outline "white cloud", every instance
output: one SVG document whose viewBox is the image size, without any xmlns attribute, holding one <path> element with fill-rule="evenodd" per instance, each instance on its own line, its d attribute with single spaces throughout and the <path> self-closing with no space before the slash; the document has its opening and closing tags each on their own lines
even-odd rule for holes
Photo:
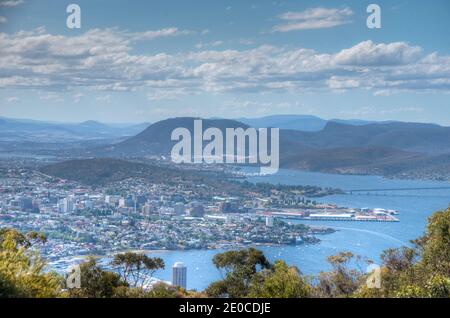
<svg viewBox="0 0 450 318">
<path fill-rule="evenodd" d="M 412 63 L 420 57 L 421 48 L 416 46 L 410 46 L 404 42 L 397 42 L 386 44 L 382 43 L 376 44 L 369 40 L 360 43 L 348 49 L 344 49 L 336 55 L 336 61 L 341 64 L 358 65 L 364 66 L 371 65 L 379 66 L 382 65 L 393 65 Z"/>
<path fill-rule="evenodd" d="M 378 105 L 376 106 L 366 106 L 359 108 L 350 110 L 346 110 L 340 111 L 340 113 L 349 116 L 369 116 L 373 118 L 373 116 L 382 115 L 388 115 L 404 113 L 421 113 L 425 111 L 424 107 L 400 106 L 384 106 Z"/>
<path fill-rule="evenodd" d="M 170 54 L 162 52 L 154 54 L 137 54 L 133 49 L 136 41 L 152 39 L 158 36 L 173 36 L 177 31 L 131 33 L 115 29 L 94 29 L 77 36 L 51 35 L 41 28 L 33 31 L 23 31 L 13 34 L 0 33 L 0 88 L 32 88 L 51 91 L 71 90 L 77 88 L 101 91 L 129 91 L 142 90 L 150 100 L 161 100 L 180 96 L 186 93 L 195 94 L 202 92 L 255 92 L 368 89 L 375 91 L 450 91 L 450 56 L 443 56 L 436 53 L 424 55 L 421 48 L 403 42 L 385 43 L 362 42 L 348 48 L 332 53 L 323 53 L 306 48 L 276 47 L 268 45 L 242 50 L 218 50 L 214 42 L 206 49 Z"/>
<path fill-rule="evenodd" d="M 0 7 L 14 7 L 24 3 L 24 1 L 22 0 L 0 0 Z"/>
<path fill-rule="evenodd" d="M 326 8 L 319 7 L 315 8 L 311 8 L 300 12 L 287 12 L 279 16 L 280 19 L 285 21 L 284 23 L 274 26 L 272 30 L 274 32 L 286 32 L 299 30 L 316 29 L 330 28 L 341 25 L 351 23 L 349 19 L 353 14 L 353 11 L 349 8 L 338 9 L 336 8 Z"/>
<path fill-rule="evenodd" d="M 208 47 L 217 47 L 223 45 L 224 42 L 219 40 L 220 41 L 215 41 L 207 43 L 200 42 L 194 46 L 198 49 L 200 49 Z"/>
<path fill-rule="evenodd" d="M 7 22 L 8 21 L 6 17 L 2 16 L 0 16 L 0 24 L 3 24 Z"/>
<path fill-rule="evenodd" d="M 133 33 L 127 35 L 131 35 L 132 39 L 136 41 L 152 40 L 157 38 L 164 37 L 171 37 L 183 35 L 187 35 L 192 34 L 192 32 L 187 30 L 178 30 L 178 28 L 172 27 L 171 28 L 167 28 L 153 31 L 153 30 L 143 32 Z"/>
</svg>

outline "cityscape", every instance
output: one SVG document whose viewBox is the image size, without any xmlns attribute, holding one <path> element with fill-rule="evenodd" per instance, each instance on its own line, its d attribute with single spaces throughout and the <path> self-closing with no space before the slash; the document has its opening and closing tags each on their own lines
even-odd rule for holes
<svg viewBox="0 0 450 318">
<path fill-rule="evenodd" d="M 386 0 L 373 3 L 334 1 L 217 1 L 197 0 L 189 4 L 179 0 L 155 1 L 81 0 L 71 3 L 50 1 L 0 0 L 0 298 L 172 298 L 168 311 L 212 316 L 219 312 L 267 313 L 274 299 L 299 298 L 450 298 L 450 118 L 448 113 L 450 85 L 450 6 L 447 0 L 436 0 L 431 4 L 413 0 L 396 3 Z"/>
</svg>

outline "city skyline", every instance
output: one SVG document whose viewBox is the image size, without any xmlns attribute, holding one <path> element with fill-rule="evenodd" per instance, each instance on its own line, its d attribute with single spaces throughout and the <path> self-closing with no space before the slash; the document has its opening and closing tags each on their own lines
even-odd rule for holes
<svg viewBox="0 0 450 318">
<path fill-rule="evenodd" d="M 95 120 L 103 122 L 155 122 L 164 118 L 186 116 L 235 118 L 246 117 L 259 117 L 276 114 L 307 114 L 329 119 L 333 118 L 427 122 L 450 125 L 450 120 L 446 115 L 450 90 L 450 47 L 445 30 L 449 28 L 449 3 L 437 0 L 432 7 L 417 1 L 407 1 L 395 5 L 387 1 L 377 1 L 381 9 L 382 29 L 369 29 L 366 25 L 368 3 L 333 1 L 298 2 L 288 1 L 239 2 L 231 1 L 215 3 L 200 0 L 194 8 L 180 1 L 158 2 L 135 1 L 125 13 L 121 1 L 77 1 L 81 9 L 81 29 L 68 29 L 66 25 L 68 2 L 52 3 L 48 1 L 0 1 L 0 102 L 0 113 L 4 117 L 69 122 Z"/>
</svg>

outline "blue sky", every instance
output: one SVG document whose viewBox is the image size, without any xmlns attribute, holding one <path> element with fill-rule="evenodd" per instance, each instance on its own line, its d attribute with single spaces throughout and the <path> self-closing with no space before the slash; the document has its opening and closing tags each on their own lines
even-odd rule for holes
<svg viewBox="0 0 450 318">
<path fill-rule="evenodd" d="M 131 122 L 154 121 L 168 117 L 189 115 L 207 117 L 256 117 L 274 114 L 310 114 L 328 118 L 351 118 L 432 122 L 450 125 L 450 1 L 245 1 L 102 1 L 0 0 L 0 116 L 59 121 L 80 121 L 93 119 L 108 122 Z M 81 29 L 67 29 L 66 24 L 66 6 L 76 2 L 81 8 Z M 368 29 L 366 8 L 371 2 L 381 6 L 382 29 Z"/>
</svg>

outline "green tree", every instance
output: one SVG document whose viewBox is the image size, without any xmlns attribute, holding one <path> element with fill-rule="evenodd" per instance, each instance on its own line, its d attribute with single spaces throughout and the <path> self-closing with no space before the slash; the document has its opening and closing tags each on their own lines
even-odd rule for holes
<svg viewBox="0 0 450 318">
<path fill-rule="evenodd" d="M 164 269 L 165 265 L 163 260 L 160 258 L 153 258 L 149 257 L 144 254 L 140 253 L 127 252 L 125 253 L 115 255 L 111 263 L 112 266 L 115 267 L 123 281 L 128 284 L 132 287 L 143 287 L 154 274 L 158 269 Z"/>
<path fill-rule="evenodd" d="M 368 290 L 363 284 L 354 296 L 362 297 L 450 297 L 450 208 L 444 211 L 435 212 L 429 219 L 425 234 L 421 237 L 413 241 L 413 247 L 404 247 L 397 249 L 392 249 L 385 251 L 382 255 L 382 267 L 381 276 L 382 288 L 379 290 Z"/>
<path fill-rule="evenodd" d="M 271 270 L 265 270 L 258 273 L 253 277 L 250 287 L 249 297 L 256 298 L 262 297 L 263 298 L 305 298 L 311 296 L 311 288 L 302 276 L 296 267 L 292 266 L 288 266 L 284 261 L 276 261 Z"/>
<path fill-rule="evenodd" d="M 332 265 L 332 270 L 329 272 L 321 272 L 317 278 L 318 282 L 314 287 L 314 292 L 317 297 L 329 297 L 333 298 L 342 297 L 350 297 L 358 288 L 362 281 L 363 277 L 362 271 L 350 267 L 349 263 L 356 258 L 351 252 L 342 252 L 336 255 L 328 257 L 328 262 Z"/>
<path fill-rule="evenodd" d="M 213 261 L 214 265 L 218 268 L 221 273 L 223 280 L 212 283 L 206 290 L 207 295 L 214 297 L 247 297 L 249 290 L 249 286 L 253 277 L 257 272 L 259 270 L 268 269 L 272 266 L 265 257 L 262 251 L 252 248 L 235 251 L 228 251 L 214 256 Z"/>
<path fill-rule="evenodd" d="M 46 265 L 37 252 L 32 249 L 32 245 L 45 242 L 45 236 L 41 234 L 34 232 L 23 234 L 13 229 L 0 229 L 0 297 L 24 297 L 28 298 L 37 297 L 55 297 L 59 296 L 61 288 L 61 277 L 54 273 L 44 273 L 45 265 Z"/>
<path fill-rule="evenodd" d="M 121 280 L 120 276 L 116 273 L 102 270 L 97 264 L 95 258 L 91 257 L 88 260 L 80 265 L 81 287 L 80 289 L 75 288 L 69 290 L 69 297 L 104 298 L 109 298 L 115 296 L 116 292 L 119 287 L 128 287 L 128 284 Z"/>
</svg>

